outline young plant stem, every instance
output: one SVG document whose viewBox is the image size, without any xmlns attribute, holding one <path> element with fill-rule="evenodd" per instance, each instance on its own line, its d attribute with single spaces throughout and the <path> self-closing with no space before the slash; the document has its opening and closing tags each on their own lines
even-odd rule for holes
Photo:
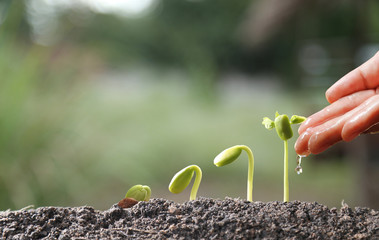
<svg viewBox="0 0 379 240">
<path fill-rule="evenodd" d="M 227 149 L 226 149 L 216 156 L 214 160 L 214 164 L 218 167 L 224 166 L 229 164 L 235 161 L 240 155 L 243 150 L 247 152 L 248 158 L 248 169 L 247 190 L 247 200 L 252 202 L 253 200 L 253 183 L 254 163 L 254 159 L 253 154 L 250 148 L 244 145 L 236 145 Z"/>
<path fill-rule="evenodd" d="M 193 186 L 191 192 L 190 196 L 190 200 L 195 200 L 197 195 L 198 188 L 199 188 L 202 176 L 202 172 L 201 172 L 200 168 L 194 166 L 193 168 L 196 174 Z"/>
<path fill-rule="evenodd" d="M 288 142 L 286 139 L 284 142 L 284 196 L 283 200 L 284 202 L 288 202 L 289 200 L 289 188 L 288 171 Z"/>
<path fill-rule="evenodd" d="M 248 170 L 247 189 L 247 200 L 252 202 L 253 200 L 253 182 L 254 164 L 254 157 L 252 152 L 249 147 L 245 146 L 246 145 L 241 145 L 241 148 L 247 152 L 249 164 L 248 165 Z"/>
<path fill-rule="evenodd" d="M 284 203 L 289 201 L 289 190 L 288 169 L 288 139 L 292 138 L 293 134 L 291 125 L 295 124 L 299 124 L 306 120 L 306 118 L 301 116 L 296 115 L 292 115 L 290 120 L 287 115 L 284 114 L 280 115 L 277 111 L 275 115 L 275 120 L 273 121 L 267 117 L 264 117 L 262 123 L 266 129 L 270 129 L 275 128 L 279 137 L 284 141 L 284 191 L 283 195 L 284 195 L 283 199 Z"/>
<path fill-rule="evenodd" d="M 169 185 L 169 191 L 173 193 L 177 194 L 181 192 L 189 185 L 195 173 L 195 177 L 194 184 L 193 184 L 190 196 L 190 200 L 194 200 L 196 199 L 196 195 L 201 181 L 202 176 L 202 172 L 199 166 L 195 165 L 191 165 L 184 168 L 175 174 L 171 181 Z"/>
</svg>

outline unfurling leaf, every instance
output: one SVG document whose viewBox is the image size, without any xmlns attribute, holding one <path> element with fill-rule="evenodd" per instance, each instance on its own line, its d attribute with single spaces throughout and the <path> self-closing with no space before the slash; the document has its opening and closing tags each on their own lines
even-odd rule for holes
<svg viewBox="0 0 379 240">
<path fill-rule="evenodd" d="M 305 121 L 306 119 L 306 117 L 295 115 L 293 115 L 290 120 L 290 124 L 299 124 Z"/>
<path fill-rule="evenodd" d="M 268 118 L 269 117 L 264 117 L 262 123 L 265 127 L 265 128 L 270 130 L 274 128 L 275 128 L 275 122 Z"/>
</svg>

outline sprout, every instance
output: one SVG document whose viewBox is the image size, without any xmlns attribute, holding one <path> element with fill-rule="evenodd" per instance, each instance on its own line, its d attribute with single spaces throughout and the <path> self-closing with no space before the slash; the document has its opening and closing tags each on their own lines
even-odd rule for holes
<svg viewBox="0 0 379 240">
<path fill-rule="evenodd" d="M 231 163 L 237 159 L 240 155 L 243 149 L 247 152 L 248 156 L 249 165 L 248 166 L 248 170 L 247 191 L 247 200 L 249 201 L 253 201 L 253 181 L 254 163 L 254 159 L 253 154 L 250 148 L 244 145 L 236 145 L 225 150 L 218 154 L 214 160 L 214 164 L 218 167 L 224 166 Z"/>
<path fill-rule="evenodd" d="M 148 201 L 150 198 L 151 194 L 151 190 L 149 186 L 143 185 L 135 185 L 128 190 L 125 196 L 125 198 L 132 198 L 138 201 Z"/>
<path fill-rule="evenodd" d="M 297 124 L 301 123 L 306 120 L 306 118 L 301 116 L 293 115 L 290 120 L 287 115 L 283 114 L 284 115 L 281 115 L 277 112 L 276 112 L 274 121 L 266 117 L 264 117 L 262 123 L 265 127 L 267 129 L 271 130 L 272 128 L 276 128 L 276 131 L 278 135 L 284 142 L 284 195 L 283 199 L 284 203 L 289 201 L 289 191 L 288 170 L 288 139 L 292 138 L 293 134 L 293 132 L 291 126 L 293 124 Z"/>
<path fill-rule="evenodd" d="M 176 173 L 172 179 L 169 185 L 169 191 L 175 194 L 181 193 L 189 184 L 194 174 L 196 171 L 196 175 L 194 183 L 191 192 L 190 196 L 190 200 L 195 200 L 202 176 L 202 172 L 200 168 L 196 165 L 190 165 Z"/>
</svg>

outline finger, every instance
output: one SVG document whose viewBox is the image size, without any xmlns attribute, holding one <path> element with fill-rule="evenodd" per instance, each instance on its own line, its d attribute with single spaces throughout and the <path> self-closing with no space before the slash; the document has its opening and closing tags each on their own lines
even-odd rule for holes
<svg viewBox="0 0 379 240">
<path fill-rule="evenodd" d="M 303 139 L 299 139 L 298 148 L 298 152 L 305 152 L 315 154 L 321 153 L 330 147 L 343 139 L 341 134 L 343 127 L 347 121 L 364 108 L 362 104 L 348 112 L 343 115 L 333 118 L 313 128 L 309 129 L 304 133 L 309 132 L 307 136 Z"/>
<path fill-rule="evenodd" d="M 367 100 L 363 103 L 357 107 L 348 112 L 343 115 L 330 120 L 314 128 L 312 134 L 309 138 L 308 143 L 308 149 L 310 153 L 317 154 L 322 152 L 336 143 L 342 140 L 349 141 L 357 136 L 366 129 L 373 124 L 365 127 L 361 127 L 361 125 L 370 120 L 373 122 L 379 119 L 374 117 L 370 118 L 369 116 L 378 116 L 379 110 L 379 95 L 375 95 Z M 351 131 L 343 134 L 342 132 L 346 125 L 347 126 L 347 130 Z M 356 130 L 360 127 L 361 131 L 356 134 Z M 353 124 L 349 127 L 346 123 Z M 364 112 L 369 108 L 370 112 Z M 363 121 L 357 121 L 361 119 Z"/>
<path fill-rule="evenodd" d="M 332 103 L 343 97 L 351 94 L 358 91 L 369 89 L 374 89 L 379 86 L 379 50 L 373 57 L 359 67 L 349 73 L 343 77 L 339 80 L 326 91 L 326 97 L 329 103 Z"/>
<path fill-rule="evenodd" d="M 310 153 L 309 149 L 308 148 L 308 144 L 310 136 L 311 138 L 312 133 L 312 129 L 308 129 L 308 130 L 302 133 L 298 138 L 294 146 L 295 150 L 298 155 L 304 156 L 308 156 Z"/>
<path fill-rule="evenodd" d="M 353 117 L 346 122 L 343 128 L 341 134 L 344 141 L 350 141 L 371 127 L 376 125 L 379 121 L 379 95 L 375 95 L 363 103 L 359 107 L 359 111 L 355 113 Z"/>
<path fill-rule="evenodd" d="M 374 95 L 375 95 L 375 90 L 366 90 L 364 91 L 360 91 L 340 99 L 316 113 L 309 117 L 308 117 L 306 121 L 302 123 L 298 130 L 299 134 L 302 134 L 307 128 L 312 128 L 325 122 L 331 119 L 342 115 L 358 106 L 363 102 Z"/>
<path fill-rule="evenodd" d="M 325 150 L 329 147 L 341 140 L 342 141 L 341 132 L 343 125 L 346 120 L 343 116 L 339 116 L 328 121 L 313 128 L 309 128 L 304 132 L 300 135 L 295 144 L 295 151 L 300 155 L 308 155 L 312 153 L 315 154 L 319 153 Z"/>
<path fill-rule="evenodd" d="M 308 149 L 310 153 L 315 154 L 321 153 L 333 145 L 342 140 L 341 133 L 345 120 L 343 117 L 339 117 L 331 120 L 321 125 L 314 130 L 316 130 L 310 137 L 308 143 Z"/>
</svg>

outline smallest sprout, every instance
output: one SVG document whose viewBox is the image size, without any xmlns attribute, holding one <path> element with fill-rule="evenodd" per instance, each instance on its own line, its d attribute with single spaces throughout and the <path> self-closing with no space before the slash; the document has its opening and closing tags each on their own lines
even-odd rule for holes
<svg viewBox="0 0 379 240">
<path fill-rule="evenodd" d="M 132 198 L 138 201 L 148 201 L 150 198 L 151 194 L 151 190 L 149 186 L 143 185 L 135 185 L 129 189 L 125 196 L 125 198 Z"/>
<path fill-rule="evenodd" d="M 169 191 L 175 194 L 181 193 L 189 184 L 191 181 L 194 174 L 195 171 L 196 175 L 194 183 L 191 192 L 190 196 L 190 200 L 195 200 L 202 176 L 202 172 L 199 166 L 195 165 L 190 165 L 181 170 L 177 173 L 174 176 L 171 181 L 169 185 Z"/>
</svg>

